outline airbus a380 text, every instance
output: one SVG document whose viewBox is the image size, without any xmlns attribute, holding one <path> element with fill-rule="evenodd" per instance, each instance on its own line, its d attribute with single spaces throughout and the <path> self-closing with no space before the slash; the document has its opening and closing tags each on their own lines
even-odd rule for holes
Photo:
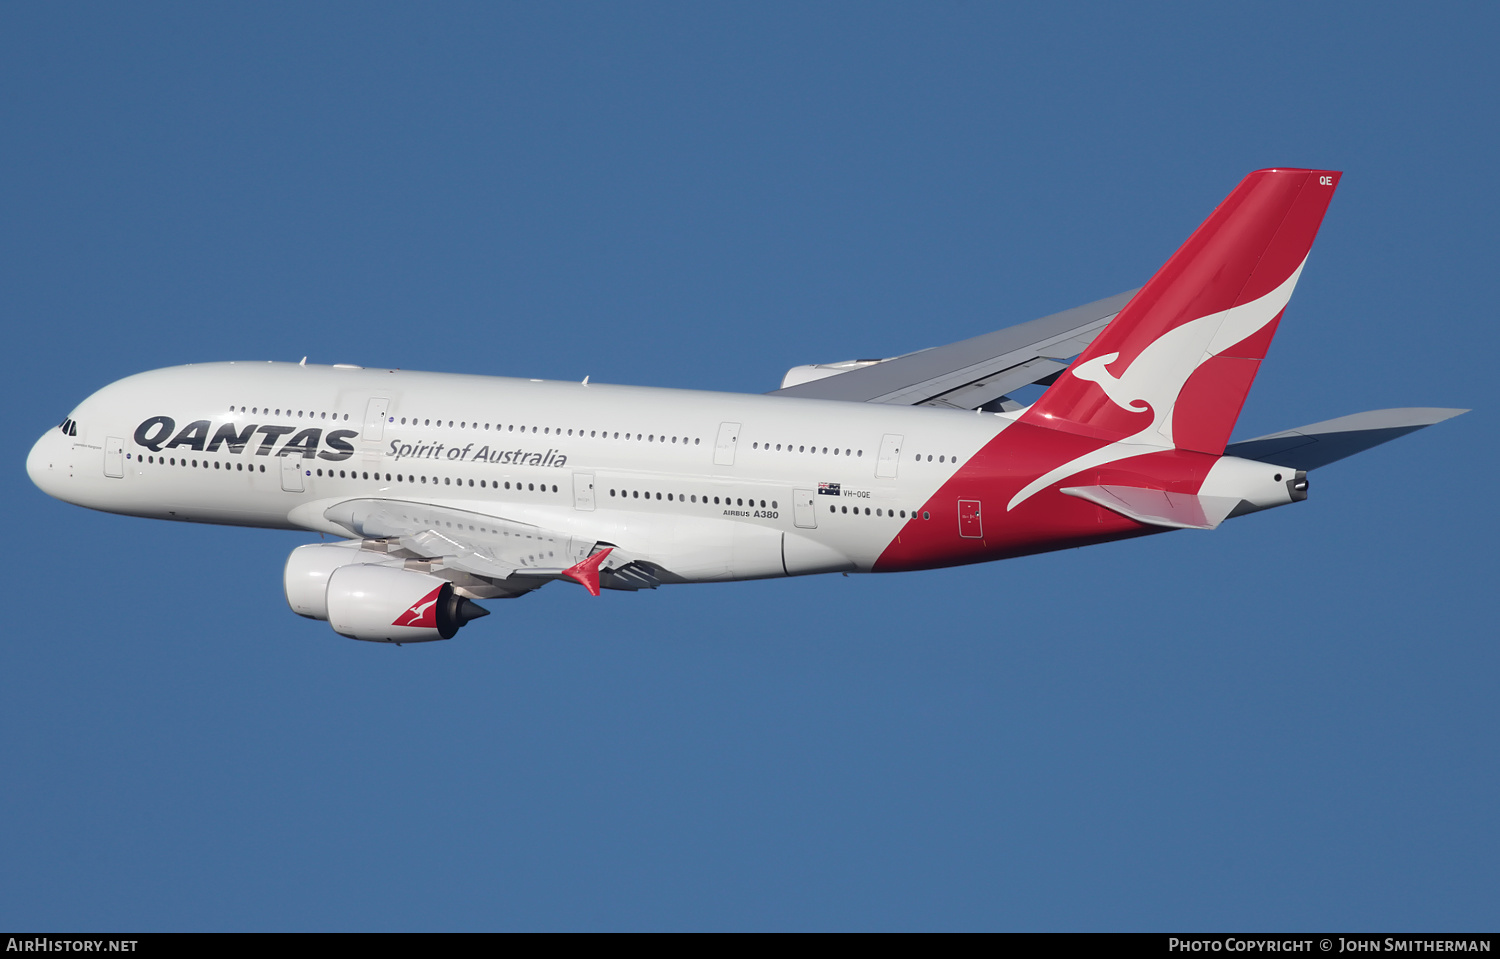
<svg viewBox="0 0 1500 959">
<path fill-rule="evenodd" d="M 339 539 L 295 548 L 283 573 L 291 609 L 357 639 L 403 643 L 446 638 L 484 611 L 474 600 L 514 597 L 561 579 L 592 592 L 833 572 L 891 572 L 981 562 L 1183 528 L 1212 529 L 1228 518 L 1306 499 L 1307 471 L 1463 411 L 1429 409 L 1377 410 L 1230 445 L 1229 434 L 1285 309 L 1340 176 L 1332 171 L 1276 169 L 1248 175 L 1143 288 L 1015 327 L 905 356 L 794 368 L 771 395 L 748 395 L 303 364 L 233 362 L 168 368 L 125 378 L 95 393 L 33 446 L 27 466 L 35 485 L 58 499 L 100 510 L 161 519 L 316 531 Z M 1010 394 L 1033 383 L 1047 386 L 1037 402 L 1023 407 Z"/>
</svg>

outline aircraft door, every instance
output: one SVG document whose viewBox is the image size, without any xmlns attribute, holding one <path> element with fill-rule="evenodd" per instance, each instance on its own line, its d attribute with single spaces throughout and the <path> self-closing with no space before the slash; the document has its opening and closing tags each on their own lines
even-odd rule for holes
<svg viewBox="0 0 1500 959">
<path fill-rule="evenodd" d="M 361 438 L 364 442 L 378 442 L 382 440 L 384 427 L 388 413 L 389 399 L 385 397 L 374 397 L 368 401 Z"/>
<path fill-rule="evenodd" d="M 877 478 L 896 478 L 899 464 L 899 459 L 904 437 L 899 434 L 885 434 L 882 440 L 875 474 Z"/>
<path fill-rule="evenodd" d="M 718 433 L 715 447 L 714 460 L 715 465 L 730 466 L 734 464 L 736 447 L 741 423 L 721 423 Z"/>
<path fill-rule="evenodd" d="M 816 494 L 813 490 L 796 489 L 793 496 L 794 512 L 794 523 L 795 527 L 812 529 L 817 527 L 816 510 Z"/>
<path fill-rule="evenodd" d="M 977 500 L 960 499 L 958 503 L 959 523 L 959 533 L 962 538 L 982 538 L 981 503 Z"/>
<path fill-rule="evenodd" d="M 303 457 L 299 456 L 281 456 L 281 483 L 283 491 L 294 492 L 304 492 L 303 475 Z"/>
<path fill-rule="evenodd" d="M 579 510 L 590 511 L 595 510 L 594 473 L 573 473 L 574 506 Z"/>
<path fill-rule="evenodd" d="M 103 467 L 105 475 L 112 478 L 124 478 L 124 462 L 123 439 L 116 437 L 107 437 L 105 446 Z"/>
</svg>

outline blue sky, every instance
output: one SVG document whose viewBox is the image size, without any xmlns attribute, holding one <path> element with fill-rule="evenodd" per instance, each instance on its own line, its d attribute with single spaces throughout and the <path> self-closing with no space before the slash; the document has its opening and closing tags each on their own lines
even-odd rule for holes
<svg viewBox="0 0 1500 959">
<path fill-rule="evenodd" d="M 0 669 L 0 927 L 15 929 L 896 929 L 1493 929 L 1500 901 L 1493 409 L 1497 27 L 1493 6 L 932 5 L 5 5 L 0 11 L 0 289 L 4 289 L 4 495 L 16 507 Z M 402 649 L 350 642 L 287 611 L 281 563 L 308 535 L 160 523 L 87 512 L 44 497 L 24 475 L 29 444 L 92 391 L 130 372 L 197 360 L 281 359 L 762 392 L 793 364 L 902 353 L 1030 319 L 1140 285 L 1248 170 L 1277 164 L 1347 172 L 1236 435 L 1247 437 L 1370 408 L 1474 406 L 1471 414 L 1313 474 L 1311 501 L 1221 527 L 964 569 L 587 595 L 557 586 L 507 604 L 451 642 Z"/>
</svg>

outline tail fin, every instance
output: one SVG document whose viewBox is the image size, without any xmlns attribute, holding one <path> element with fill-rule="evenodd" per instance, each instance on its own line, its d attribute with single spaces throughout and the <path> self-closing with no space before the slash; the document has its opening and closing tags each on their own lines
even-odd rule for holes
<svg viewBox="0 0 1500 959">
<path fill-rule="evenodd" d="M 1221 454 L 1293 290 L 1341 174 L 1333 171 L 1271 169 L 1250 173 L 1022 418 L 1034 423 L 1111 440 L 1138 438 L 1138 442 Z"/>
</svg>

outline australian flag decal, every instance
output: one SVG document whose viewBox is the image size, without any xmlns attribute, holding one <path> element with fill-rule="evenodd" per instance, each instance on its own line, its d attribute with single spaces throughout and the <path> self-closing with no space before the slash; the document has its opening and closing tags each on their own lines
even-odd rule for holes
<svg viewBox="0 0 1500 959">
<path fill-rule="evenodd" d="M 818 484 L 818 494 L 823 495 L 841 496 L 841 483 L 825 483 Z"/>
</svg>

